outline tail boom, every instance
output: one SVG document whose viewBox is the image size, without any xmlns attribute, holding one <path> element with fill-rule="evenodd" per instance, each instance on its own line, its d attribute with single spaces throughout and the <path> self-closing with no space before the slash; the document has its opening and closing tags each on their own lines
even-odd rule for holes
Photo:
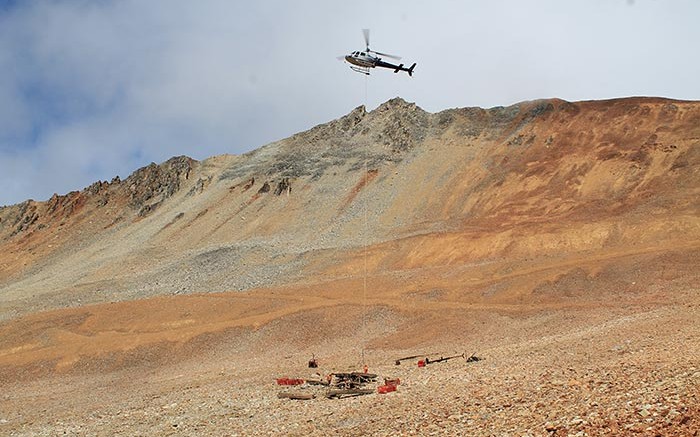
<svg viewBox="0 0 700 437">
<path fill-rule="evenodd" d="M 405 69 L 404 64 L 395 65 L 390 63 L 384 62 L 380 60 L 374 65 L 377 67 L 381 67 L 391 69 L 396 73 L 400 71 L 404 71 L 408 73 L 411 77 L 416 64 L 417 63 L 413 63 L 410 68 L 406 68 Z"/>
</svg>

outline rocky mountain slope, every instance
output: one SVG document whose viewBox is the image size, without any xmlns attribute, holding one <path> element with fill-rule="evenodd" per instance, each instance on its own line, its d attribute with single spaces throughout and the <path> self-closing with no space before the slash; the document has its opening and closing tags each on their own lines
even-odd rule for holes
<svg viewBox="0 0 700 437">
<path fill-rule="evenodd" d="M 337 366 L 356 359 L 360 351 L 378 362 L 398 351 L 413 351 L 437 344 L 448 349 L 476 343 L 493 358 L 493 370 L 520 375 L 525 381 L 514 386 L 523 400 L 536 386 L 529 365 L 579 368 L 584 361 L 591 381 L 606 379 L 588 357 L 598 353 L 614 374 L 622 374 L 619 354 L 605 355 L 631 338 L 646 345 L 647 359 L 638 359 L 640 368 L 655 360 L 673 368 L 679 360 L 642 341 L 667 325 L 679 328 L 663 337 L 672 345 L 698 345 L 697 324 L 700 232 L 700 103 L 643 97 L 573 103 L 555 99 L 521 103 L 510 107 L 450 109 L 434 114 L 396 98 L 369 112 L 360 106 L 346 116 L 240 156 L 218 156 L 199 162 L 182 156 L 142 168 L 123 181 L 99 182 L 85 189 L 41 202 L 30 201 L 0 209 L 0 378 L 10 384 L 30 378 L 58 378 L 53 390 L 77 375 L 104 384 L 96 375 L 153 367 L 165 370 L 177 365 L 191 383 L 203 372 L 202 353 L 213 363 L 206 370 L 232 363 L 221 375 L 244 374 L 258 381 L 251 367 L 235 359 L 242 352 L 268 358 L 257 362 L 255 369 L 290 369 L 270 362 L 281 354 L 296 358 L 321 350 Z M 683 412 L 668 422 L 686 428 L 697 422 L 697 412 Z M 142 400 L 165 389 L 161 385 L 135 394 L 132 385 L 122 391 Z M 549 364 L 538 352 L 550 347 L 566 355 Z M 699 376 L 671 371 L 668 379 L 686 384 Z M 517 351 L 531 357 L 519 368 L 506 351 Z M 700 365 L 697 349 L 683 358 L 685 368 Z M 571 423 L 556 424 L 548 431 L 571 430 Z M 651 328 L 645 316 L 651 313 L 661 318 Z M 251 416 L 251 430 L 268 426 Z M 698 390 L 675 394 L 687 400 Z M 613 429 L 611 422 L 600 423 L 598 430 Z M 487 424 L 482 416 L 471 425 Z"/>
<path fill-rule="evenodd" d="M 140 169 L 124 181 L 98 182 L 86 189 L 40 202 L 29 201 L 0 210 L 0 295 L 3 319 L 31 310 L 166 294 L 239 290 L 356 274 L 365 249 L 369 247 L 371 273 L 466 265 L 504 260 L 532 260 L 544 257 L 623 252 L 642 252 L 698 244 L 698 162 L 700 158 L 700 113 L 696 103 L 637 98 L 599 102 L 540 101 L 487 110 L 473 108 L 448 110 L 432 115 L 397 98 L 368 113 L 361 107 L 342 118 L 241 156 L 218 156 L 199 163 L 184 156 Z M 518 297 L 536 289 L 518 289 Z"/>
</svg>

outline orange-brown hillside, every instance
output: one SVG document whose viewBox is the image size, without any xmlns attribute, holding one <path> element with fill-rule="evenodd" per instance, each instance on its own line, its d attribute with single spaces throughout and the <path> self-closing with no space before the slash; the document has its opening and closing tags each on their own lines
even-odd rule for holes
<svg viewBox="0 0 700 437">
<path fill-rule="evenodd" d="M 336 367 L 356 364 L 360 355 L 377 368 L 403 353 L 476 349 L 488 359 L 473 371 L 501 392 L 489 395 L 477 379 L 462 378 L 448 390 L 418 383 L 422 375 L 406 369 L 410 387 L 383 406 L 404 411 L 410 419 L 401 426 L 388 419 L 372 423 L 376 432 L 404 432 L 437 423 L 446 432 L 510 432 L 514 429 L 554 432 L 623 433 L 627 430 L 688 430 L 698 425 L 697 394 L 698 368 L 698 270 L 700 250 L 700 103 L 643 97 L 574 103 L 554 99 L 523 103 L 509 107 L 451 109 L 433 115 L 397 98 L 368 113 L 361 106 L 342 118 L 240 156 L 218 156 L 199 162 L 183 157 L 140 169 L 124 181 L 98 182 L 80 192 L 0 208 L 0 380 L 11 394 L 35 377 L 47 385 L 33 396 L 1 400 L 10 411 L 18 412 L 26 402 L 40 402 L 52 418 L 68 417 L 67 407 L 50 400 L 79 379 L 77 393 L 90 392 L 111 380 L 119 389 L 111 401 L 96 395 L 69 404 L 78 411 L 100 410 L 109 420 L 85 427 L 91 433 L 107 433 L 118 419 L 114 409 L 120 401 L 128 411 L 148 411 L 150 395 L 187 403 L 173 388 L 200 384 L 186 399 L 202 399 L 238 379 L 241 396 L 248 396 L 275 372 L 302 371 L 294 366 L 315 353 Z M 370 423 L 344 408 L 335 418 L 298 422 L 295 433 L 315 432 L 353 420 Z M 413 400 L 430 393 L 444 418 L 460 415 L 459 420 L 435 421 L 411 407 Z M 40 432 L 60 429 L 36 415 L 31 426 L 12 415 L 13 431 Z M 279 409 L 282 420 L 293 412 L 267 388 L 259 410 Z M 264 419 L 252 413 L 244 418 L 239 432 L 254 429 L 274 431 Z M 464 390 L 479 395 L 459 408 L 444 403 Z M 134 421 L 125 430 L 153 432 L 162 423 Z M 537 410 L 520 419 L 505 414 L 515 406 Z M 225 423 L 200 412 L 197 421 L 209 417 L 213 436 Z M 607 381 L 621 384 L 595 396 L 597 385 Z M 641 406 L 623 407 L 632 398 L 644 400 Z M 183 381 L 171 380 L 172 371 L 182 375 Z M 378 408 L 370 402 L 356 408 Z M 456 363 L 448 372 L 462 372 Z"/>
</svg>

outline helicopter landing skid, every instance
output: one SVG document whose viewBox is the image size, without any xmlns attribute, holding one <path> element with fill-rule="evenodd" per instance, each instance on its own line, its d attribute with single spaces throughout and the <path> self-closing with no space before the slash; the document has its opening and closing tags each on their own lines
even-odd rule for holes
<svg viewBox="0 0 700 437">
<path fill-rule="evenodd" d="M 370 75 L 369 71 L 369 67 L 350 66 L 350 67 L 353 71 L 367 75 Z"/>
</svg>

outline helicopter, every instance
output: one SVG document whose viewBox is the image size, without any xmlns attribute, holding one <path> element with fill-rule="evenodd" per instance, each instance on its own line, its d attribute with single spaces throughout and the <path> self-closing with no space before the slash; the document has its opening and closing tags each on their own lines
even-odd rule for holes
<svg viewBox="0 0 700 437">
<path fill-rule="evenodd" d="M 384 68 L 393 69 L 395 74 L 401 71 L 406 71 L 410 77 L 417 63 L 413 63 L 409 68 L 405 68 L 403 63 L 396 65 L 382 61 L 381 56 L 397 60 L 401 59 L 400 57 L 384 53 L 374 51 L 369 48 L 369 29 L 362 29 L 366 46 L 365 51 L 355 51 L 345 56 L 338 57 L 339 60 L 344 60 L 351 64 L 350 68 L 354 71 L 368 75 L 370 68 L 380 67 Z"/>
</svg>

